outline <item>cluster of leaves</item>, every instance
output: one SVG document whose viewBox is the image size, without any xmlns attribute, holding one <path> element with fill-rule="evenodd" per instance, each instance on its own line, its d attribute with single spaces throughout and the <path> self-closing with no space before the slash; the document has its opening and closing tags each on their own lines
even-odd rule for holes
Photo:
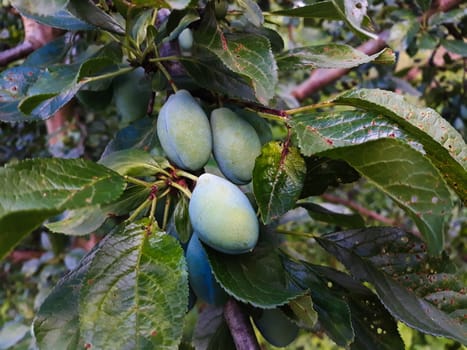
<svg viewBox="0 0 467 350">
<path fill-rule="evenodd" d="M 467 202 L 466 144 L 453 127 L 434 110 L 414 106 L 395 93 L 376 89 L 353 89 L 319 104 L 284 110 L 276 94 L 276 87 L 286 71 L 314 68 L 352 68 L 369 62 L 386 64 L 393 56 L 387 51 L 368 56 L 346 45 L 333 44 L 302 47 L 286 50 L 279 32 L 264 25 L 265 17 L 289 16 L 341 19 L 358 35 L 374 37 L 365 24 L 366 8 L 351 1 L 322 1 L 300 8 L 264 13 L 254 1 L 236 1 L 225 19 L 216 17 L 216 2 L 196 3 L 160 2 L 173 11 L 155 8 L 154 1 L 116 1 L 111 3 L 76 0 L 33 3 L 18 0 L 14 3 L 22 14 L 48 25 L 71 31 L 101 31 L 109 38 L 71 57 L 69 53 L 77 37 L 67 34 L 33 53 L 21 65 L 5 70 L 0 76 L 0 120 L 7 122 L 41 121 L 49 118 L 77 95 L 87 92 L 89 106 L 111 102 L 122 80 L 141 66 L 145 74 L 133 83 L 150 89 L 142 115 L 116 134 L 98 163 L 81 159 L 34 159 L 10 164 L 0 169 L 0 256 L 6 256 L 23 238 L 50 218 L 66 211 L 63 219 L 46 225 L 51 231 L 74 235 L 88 234 L 105 225 L 109 233 L 56 286 L 39 309 L 34 321 L 34 336 L 39 348 L 178 348 L 189 298 L 188 279 L 183 248 L 191 233 L 187 211 L 189 192 L 196 176 L 174 167 L 165 159 L 155 132 L 155 117 L 167 91 L 183 88 L 198 96 L 207 110 L 221 102 L 253 110 L 287 134 L 264 145 L 255 165 L 251 186 L 245 187 L 257 205 L 262 226 L 260 242 L 252 253 L 229 256 L 205 247 L 215 278 L 232 299 L 246 306 L 245 313 L 253 316 L 258 309 L 281 308 L 292 321 L 307 331 L 316 331 L 318 325 L 340 346 L 355 348 L 403 348 L 396 321 L 400 321 L 420 331 L 466 343 L 464 278 L 442 253 L 447 217 L 457 203 L 451 191 L 463 202 Z M 366 227 L 361 216 L 336 213 L 319 205 L 315 199 L 329 187 L 356 181 L 361 176 L 398 204 L 416 225 L 424 240 L 396 227 Z M 282 235 L 298 235 L 314 240 L 344 265 L 348 273 L 292 257 L 280 248 Z M 192 344 L 209 349 L 232 340 L 219 308 L 200 313 Z M 340 225 L 342 231 L 320 235 L 286 230 L 279 224 L 282 217 L 298 206 L 318 220 Z M 185 28 L 193 30 L 194 40 L 191 55 L 182 55 L 175 40 Z M 116 102 L 120 113 L 136 101 Z M 64 65 L 65 56 L 73 61 Z"/>
</svg>

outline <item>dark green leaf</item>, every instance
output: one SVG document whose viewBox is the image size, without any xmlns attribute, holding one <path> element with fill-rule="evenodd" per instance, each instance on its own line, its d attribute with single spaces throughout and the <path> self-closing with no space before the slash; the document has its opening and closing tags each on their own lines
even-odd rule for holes
<svg viewBox="0 0 467 350">
<path fill-rule="evenodd" d="M 285 10 L 282 10 L 271 12 L 275 15 L 282 15 L 292 17 L 315 18 L 321 18 L 331 20 L 340 20 L 341 18 L 340 14 L 337 10 L 335 6 L 332 1 L 321 1 L 308 5 Z"/>
<path fill-rule="evenodd" d="M 306 209 L 311 217 L 316 220 L 336 225 L 341 227 L 356 228 L 360 228 L 366 224 L 360 214 L 348 214 L 338 213 L 330 210 L 320 205 L 310 202 L 304 202 L 302 201 L 298 203 L 302 207 Z"/>
<path fill-rule="evenodd" d="M 69 0 L 33 0 L 35 1 L 29 0 L 12 0 L 11 2 L 13 6 L 17 8 L 21 11 L 24 10 L 35 15 L 39 16 L 43 16 L 52 15 L 64 9 L 68 5 Z"/>
<path fill-rule="evenodd" d="M 122 226 L 106 238 L 97 251 L 86 274 L 80 293 L 80 303 L 79 316 L 82 338 L 93 347 L 115 349 L 172 348 L 180 341 L 182 330 L 181 324 L 186 311 L 188 297 L 187 274 L 182 249 L 176 240 L 164 233 L 148 227 L 149 221 L 144 220 L 139 222 Z"/>
<path fill-rule="evenodd" d="M 271 142 L 263 146 L 261 155 L 256 160 L 253 175 L 253 186 L 254 194 L 260 210 L 262 219 L 264 223 L 268 223 L 293 208 L 302 190 L 306 171 L 305 163 L 298 150 L 294 147 L 276 142 Z"/>
<path fill-rule="evenodd" d="M 205 246 L 214 275 L 216 279 L 226 291 L 236 299 L 254 306 L 264 308 L 273 308 L 279 305 L 285 304 L 296 297 L 303 294 L 303 290 L 292 287 L 288 278 L 284 271 L 278 249 L 273 246 L 267 239 L 271 239 L 263 236 L 258 244 L 252 253 L 237 255 L 229 255 L 218 252 L 210 248 Z"/>
<path fill-rule="evenodd" d="M 435 27 L 441 24 L 446 23 L 460 23 L 463 17 L 467 16 L 467 12 L 464 10 L 466 9 L 459 8 L 444 12 L 438 12 L 434 14 L 428 19 L 428 22 L 429 26 Z"/>
<path fill-rule="evenodd" d="M 109 169 L 94 163 L 80 159 L 35 159 L 13 164 L 0 169 L 0 226 L 3 230 L 0 234 L 0 258 L 6 255 L 23 237 L 41 224 L 45 219 L 66 209 L 74 209 L 95 204 L 105 204 L 119 197 L 123 191 L 125 184 L 122 177 Z"/>
<path fill-rule="evenodd" d="M 92 1 L 88 0 L 70 0 L 67 9 L 71 13 L 78 18 L 91 25 L 117 34 L 124 35 L 125 31 L 117 21 L 111 16 L 97 7 Z"/>
<path fill-rule="evenodd" d="M 326 45 L 321 45 L 295 48 L 281 53 L 276 56 L 277 63 L 280 70 L 291 70 L 315 68 L 350 68 L 376 60 L 388 50 L 383 50 L 375 54 L 369 56 L 347 45 L 339 44 L 328 44 Z"/>
<path fill-rule="evenodd" d="M 319 195 L 325 192 L 328 187 L 331 186 L 336 187 L 342 184 L 354 182 L 360 178 L 360 174 L 344 161 L 340 160 L 334 160 L 329 158 L 313 156 L 305 158 L 307 172 L 305 178 L 303 189 L 300 197 L 302 198 Z"/>
<path fill-rule="evenodd" d="M 189 202 L 185 196 L 181 194 L 181 197 L 177 203 L 174 210 L 174 225 L 179 239 L 182 243 L 186 243 L 190 238 L 192 233 L 192 229 L 191 222 L 189 217 L 188 208 Z"/>
<path fill-rule="evenodd" d="M 467 57 L 467 43 L 462 40 L 450 40 L 442 39 L 441 41 L 441 45 L 447 50 L 455 54 L 457 54 L 463 57 Z"/>
<path fill-rule="evenodd" d="M 34 20 L 39 23 L 53 27 L 71 31 L 88 30 L 93 30 L 97 28 L 77 18 L 73 15 L 67 10 L 62 10 L 50 15 L 45 16 L 32 13 L 24 9 L 19 9 L 19 12 L 26 17 Z"/>
<path fill-rule="evenodd" d="M 420 239 L 397 228 L 376 228 L 371 228 L 333 233 L 317 238 L 318 243 L 335 256 L 348 268 L 354 277 L 371 283 L 374 287 L 379 298 L 394 317 L 412 327 L 429 334 L 451 338 L 467 344 L 467 329 L 464 317 L 454 310 L 465 309 L 463 303 L 465 285 L 461 279 L 453 275 L 453 267 L 445 257 L 431 257 L 427 254 L 425 245 Z"/>
<path fill-rule="evenodd" d="M 409 146 L 395 139 L 382 139 L 351 147 L 339 148 L 332 152 L 325 152 L 325 155 L 345 160 L 378 188 L 393 199 L 397 204 L 409 214 L 416 224 L 427 243 L 429 251 L 433 254 L 438 254 L 443 250 L 445 226 L 453 205 L 450 193 L 441 175 L 431 162 L 420 153 Z"/>
<path fill-rule="evenodd" d="M 349 105 L 383 114 L 386 117 L 394 121 L 410 134 L 414 139 L 422 144 L 426 154 L 440 170 L 448 184 L 453 188 L 463 201 L 467 201 L 467 179 L 467 147 L 462 137 L 448 122 L 432 109 L 428 108 L 420 108 L 406 102 L 403 97 L 392 92 L 374 89 L 361 89 L 344 93 L 336 99 L 336 103 Z"/>
<path fill-rule="evenodd" d="M 199 30 L 195 31 L 195 42 L 199 45 L 204 47 L 217 56 L 229 69 L 247 79 L 248 79 L 255 92 L 256 97 L 261 103 L 266 104 L 274 96 L 276 84 L 278 80 L 276 63 L 272 53 L 269 41 L 264 36 L 245 33 L 224 33 L 220 27 L 218 27 L 214 16 L 206 16 L 207 20 L 203 22 Z"/>
<path fill-rule="evenodd" d="M 296 298 L 289 302 L 288 306 L 292 311 L 295 316 L 290 318 L 301 328 L 313 329 L 318 321 L 318 313 L 314 310 L 312 298 L 308 295 L 304 295 Z M 291 314 L 286 314 L 289 316 Z"/>
<path fill-rule="evenodd" d="M 238 4 L 242 9 L 243 10 L 243 14 L 251 24 L 252 24 L 256 27 L 260 27 L 264 23 L 264 19 L 261 8 L 260 8 L 258 4 L 252 0 L 238 0 Z"/>
<path fill-rule="evenodd" d="M 32 67 L 47 67 L 53 64 L 57 64 L 61 62 L 70 48 L 71 46 L 71 40 L 69 35 L 64 35 L 52 41 L 31 53 L 24 61 L 21 66 Z"/>
</svg>

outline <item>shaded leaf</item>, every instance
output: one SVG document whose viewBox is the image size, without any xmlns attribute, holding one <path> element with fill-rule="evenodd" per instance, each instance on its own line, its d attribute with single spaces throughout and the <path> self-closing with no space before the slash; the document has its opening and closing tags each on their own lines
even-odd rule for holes
<svg viewBox="0 0 467 350">
<path fill-rule="evenodd" d="M 312 4 L 294 8 L 283 10 L 275 11 L 271 13 L 277 15 L 282 15 L 292 17 L 315 18 L 321 18 L 331 20 L 337 20 L 341 19 L 341 16 L 337 9 L 332 1 L 321 1 Z"/>
<path fill-rule="evenodd" d="M 290 301 L 288 305 L 292 311 L 295 316 L 290 318 L 300 327 L 312 330 L 318 320 L 318 316 L 317 312 L 313 309 L 313 301 L 309 295 L 304 295 L 296 298 Z M 287 315 L 290 316 L 289 312 Z"/>
<path fill-rule="evenodd" d="M 258 4 L 252 0 L 239 0 L 238 5 L 242 8 L 243 12 L 243 15 L 246 17 L 248 21 L 256 27 L 260 27 L 264 23 L 264 19 L 261 8 L 260 8 Z"/>
<path fill-rule="evenodd" d="M 277 306 L 285 304 L 289 301 L 304 293 L 302 289 L 293 288 L 283 268 L 279 252 L 274 246 L 263 237 L 255 248 L 252 253 L 233 255 L 224 254 L 216 251 L 206 246 L 205 247 L 213 273 L 216 279 L 225 290 L 236 299 L 260 308 L 273 308 Z"/>
<path fill-rule="evenodd" d="M 109 169 L 94 163 L 80 159 L 37 159 L 23 161 L 0 169 L 0 226 L 2 230 L 0 234 L 0 257 L 2 257 L 21 241 L 23 237 L 41 224 L 45 219 L 66 209 L 74 209 L 95 204 L 105 204 L 119 197 L 123 191 L 125 184 L 122 177 Z"/>
<path fill-rule="evenodd" d="M 328 156 L 346 160 L 350 165 L 364 176 L 374 185 L 395 201 L 413 219 L 427 243 L 429 251 L 433 254 L 438 254 L 443 250 L 445 226 L 453 205 L 449 191 L 441 175 L 431 162 L 424 157 L 419 152 L 395 139 L 381 139 L 356 146 L 341 148 L 324 153 Z"/>
<path fill-rule="evenodd" d="M 61 10 L 65 9 L 65 8 L 70 0 L 33 0 L 35 1 L 29 0 L 11 0 L 12 5 L 21 11 L 23 10 L 38 16 L 43 16 L 52 15 Z"/>
<path fill-rule="evenodd" d="M 173 237 L 148 226 L 150 221 L 146 220 L 122 226 L 106 237 L 95 254 L 82 285 L 79 298 L 79 316 L 81 335 L 85 342 L 96 348 L 121 349 L 163 348 L 173 348 L 179 343 L 182 333 L 182 324 L 188 302 L 188 287 L 186 267 L 182 249 L 179 244 Z"/>
<path fill-rule="evenodd" d="M 181 197 L 177 203 L 175 207 L 173 215 L 174 217 L 174 225 L 179 239 L 182 243 L 186 243 L 190 239 L 192 232 L 192 228 L 188 210 L 189 200 L 182 194 Z"/>
<path fill-rule="evenodd" d="M 351 68 L 366 63 L 377 60 L 382 54 L 387 53 L 387 49 L 381 51 L 369 56 L 362 52 L 347 45 L 339 44 L 329 44 L 325 45 L 321 45 L 296 48 L 282 52 L 275 57 L 280 70 L 291 70 L 315 68 Z"/>
<path fill-rule="evenodd" d="M 278 80 L 276 63 L 273 56 L 270 45 L 269 40 L 263 36 L 247 33 L 224 33 L 220 27 L 218 27 L 214 16 L 205 16 L 206 20 L 202 22 L 202 26 L 194 33 L 195 41 L 197 44 L 207 49 L 217 56 L 229 69 L 245 78 L 249 81 L 255 92 L 256 97 L 261 103 L 266 104 L 274 96 L 276 84 Z"/>
<path fill-rule="evenodd" d="M 264 223 L 268 223 L 293 208 L 302 190 L 306 170 L 305 163 L 298 150 L 294 147 L 276 142 L 271 142 L 263 146 L 261 155 L 257 158 L 253 172 L 253 191 L 260 210 L 262 219 Z"/>
<path fill-rule="evenodd" d="M 88 207 L 67 211 L 61 220 L 48 223 L 44 225 L 53 232 L 61 233 L 69 235 L 85 235 L 93 232 L 103 225 L 107 217 L 104 211 L 98 206 L 92 206 Z"/>
<path fill-rule="evenodd" d="M 441 45 L 447 50 L 455 54 L 457 54 L 463 57 L 467 57 L 467 43 L 462 40 L 451 40 L 441 39 Z"/>
<path fill-rule="evenodd" d="M 428 255 L 424 243 L 417 237 L 396 228 L 375 227 L 371 228 L 338 232 L 329 234 L 316 238 L 319 244 L 339 259 L 350 271 L 354 277 L 372 284 L 379 298 L 392 315 L 409 326 L 429 334 L 448 337 L 467 344 L 467 329 L 463 312 L 459 315 L 455 310 L 464 309 L 465 287 L 462 281 L 453 274 L 453 267 L 445 256 L 433 258 Z"/>
<path fill-rule="evenodd" d="M 131 148 L 113 152 L 100 159 L 98 163 L 107 167 L 115 171 L 121 175 L 138 176 L 146 176 L 153 175 L 161 169 L 159 164 L 157 162 L 149 153 L 139 149 Z"/>
<path fill-rule="evenodd" d="M 383 114 L 386 117 L 396 122 L 414 138 L 423 145 L 425 153 L 441 171 L 447 182 L 456 192 L 464 202 L 467 201 L 467 186 L 463 185 L 467 182 L 467 147 L 462 137 L 448 122 L 432 109 L 428 108 L 420 108 L 406 102 L 402 96 L 392 92 L 375 89 L 361 89 L 347 92 L 336 98 L 336 103 L 349 105 Z"/>
<path fill-rule="evenodd" d="M 338 213 L 330 210 L 320 205 L 310 202 L 306 202 L 302 201 L 298 204 L 307 210 L 309 215 L 315 220 L 324 222 L 336 225 L 342 227 L 354 228 L 358 228 L 362 227 L 366 224 L 360 214 L 348 214 Z"/>
<path fill-rule="evenodd" d="M 96 6 L 92 1 L 88 0 L 70 0 L 67 9 L 71 13 L 78 18 L 91 25 L 100 28 L 117 34 L 124 35 L 125 31 L 117 21 L 111 16 Z"/>
<path fill-rule="evenodd" d="M 62 62 L 63 59 L 67 53 L 71 46 L 71 39 L 69 35 L 64 35 L 56 39 L 37 49 L 27 56 L 27 58 L 23 61 L 22 66 L 30 67 L 34 66 L 39 67 L 45 67 Z"/>
<path fill-rule="evenodd" d="M 223 307 L 220 307 L 207 304 L 202 308 L 198 317 L 198 321 L 195 328 L 193 336 L 193 344 L 197 350 L 235 350 L 235 346 L 229 330 L 224 318 Z"/>
<path fill-rule="evenodd" d="M 57 12 L 53 14 L 44 16 L 29 12 L 25 9 L 21 8 L 20 7 L 19 12 L 26 17 L 34 20 L 42 24 L 50 26 L 56 28 L 73 31 L 86 30 L 93 30 L 97 28 L 77 18 L 71 14 L 69 10 L 65 9 Z"/>
</svg>

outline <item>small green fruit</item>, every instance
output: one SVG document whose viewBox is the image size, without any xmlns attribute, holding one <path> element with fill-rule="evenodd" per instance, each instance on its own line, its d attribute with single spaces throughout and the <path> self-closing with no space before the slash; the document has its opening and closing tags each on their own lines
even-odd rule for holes
<svg viewBox="0 0 467 350">
<path fill-rule="evenodd" d="M 284 347 L 290 344 L 297 337 L 299 330 L 298 326 L 288 319 L 286 315 L 279 309 L 264 309 L 260 318 L 254 318 L 254 322 L 264 338 L 271 344 L 277 347 Z"/>
<path fill-rule="evenodd" d="M 181 51 L 186 54 L 191 52 L 191 51 L 193 44 L 193 34 L 190 28 L 186 28 L 179 34 L 178 39 L 178 43 Z"/>
<path fill-rule="evenodd" d="M 209 122 L 207 116 L 196 100 L 195 100 L 187 90 L 179 90 L 178 92 L 170 96 L 168 100 L 161 108 L 157 121 L 157 133 L 162 147 L 169 159 L 179 167 L 184 169 L 193 171 L 201 169 L 207 162 L 210 156 L 212 148 L 212 139 Z"/>
<path fill-rule="evenodd" d="M 226 293 L 215 279 L 208 261 L 207 255 L 196 233 L 194 233 L 189 242 L 186 253 L 186 258 L 190 284 L 196 296 L 201 299 L 210 304 L 217 305 L 223 304 L 227 298 Z"/>
<path fill-rule="evenodd" d="M 231 110 L 227 108 L 219 108 L 212 111 L 211 116 L 211 123 L 213 139 L 213 153 L 221 171 L 229 180 L 236 184 L 245 184 L 251 181 L 255 160 L 261 153 L 261 142 L 254 128 L 246 121 Z"/>
<path fill-rule="evenodd" d="M 259 234 L 259 227 L 255 212 L 246 195 L 236 186 L 230 182 L 222 178 L 215 175 L 205 173 L 199 177 L 195 188 L 192 194 L 189 205 L 189 214 L 193 229 L 197 232 L 200 239 L 206 244 L 219 251 L 230 254 L 239 254 L 251 251 L 256 245 Z"/>
</svg>

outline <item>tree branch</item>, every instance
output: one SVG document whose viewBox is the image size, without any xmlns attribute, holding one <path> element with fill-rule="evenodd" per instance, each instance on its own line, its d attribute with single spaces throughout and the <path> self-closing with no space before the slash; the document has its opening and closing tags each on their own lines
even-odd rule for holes
<svg viewBox="0 0 467 350">
<path fill-rule="evenodd" d="M 224 317 L 228 326 L 234 341 L 237 350 L 260 350 L 253 328 L 247 316 L 242 309 L 240 304 L 236 301 L 234 299 L 230 298 L 227 302 L 224 307 Z"/>
<path fill-rule="evenodd" d="M 302 100 L 323 87 L 337 80 L 346 74 L 351 69 L 316 69 L 311 74 L 309 78 L 304 81 L 292 90 L 291 94 L 299 100 Z M 378 39 L 370 40 L 361 45 L 357 49 L 368 55 L 374 54 L 386 47 L 387 41 L 389 37 L 389 31 L 384 31 L 376 38 Z M 418 19 L 421 21 L 425 21 L 434 14 L 438 12 L 444 12 L 454 7 L 460 3 L 460 0 L 439 0 L 434 2 L 433 7 Z"/>
</svg>

